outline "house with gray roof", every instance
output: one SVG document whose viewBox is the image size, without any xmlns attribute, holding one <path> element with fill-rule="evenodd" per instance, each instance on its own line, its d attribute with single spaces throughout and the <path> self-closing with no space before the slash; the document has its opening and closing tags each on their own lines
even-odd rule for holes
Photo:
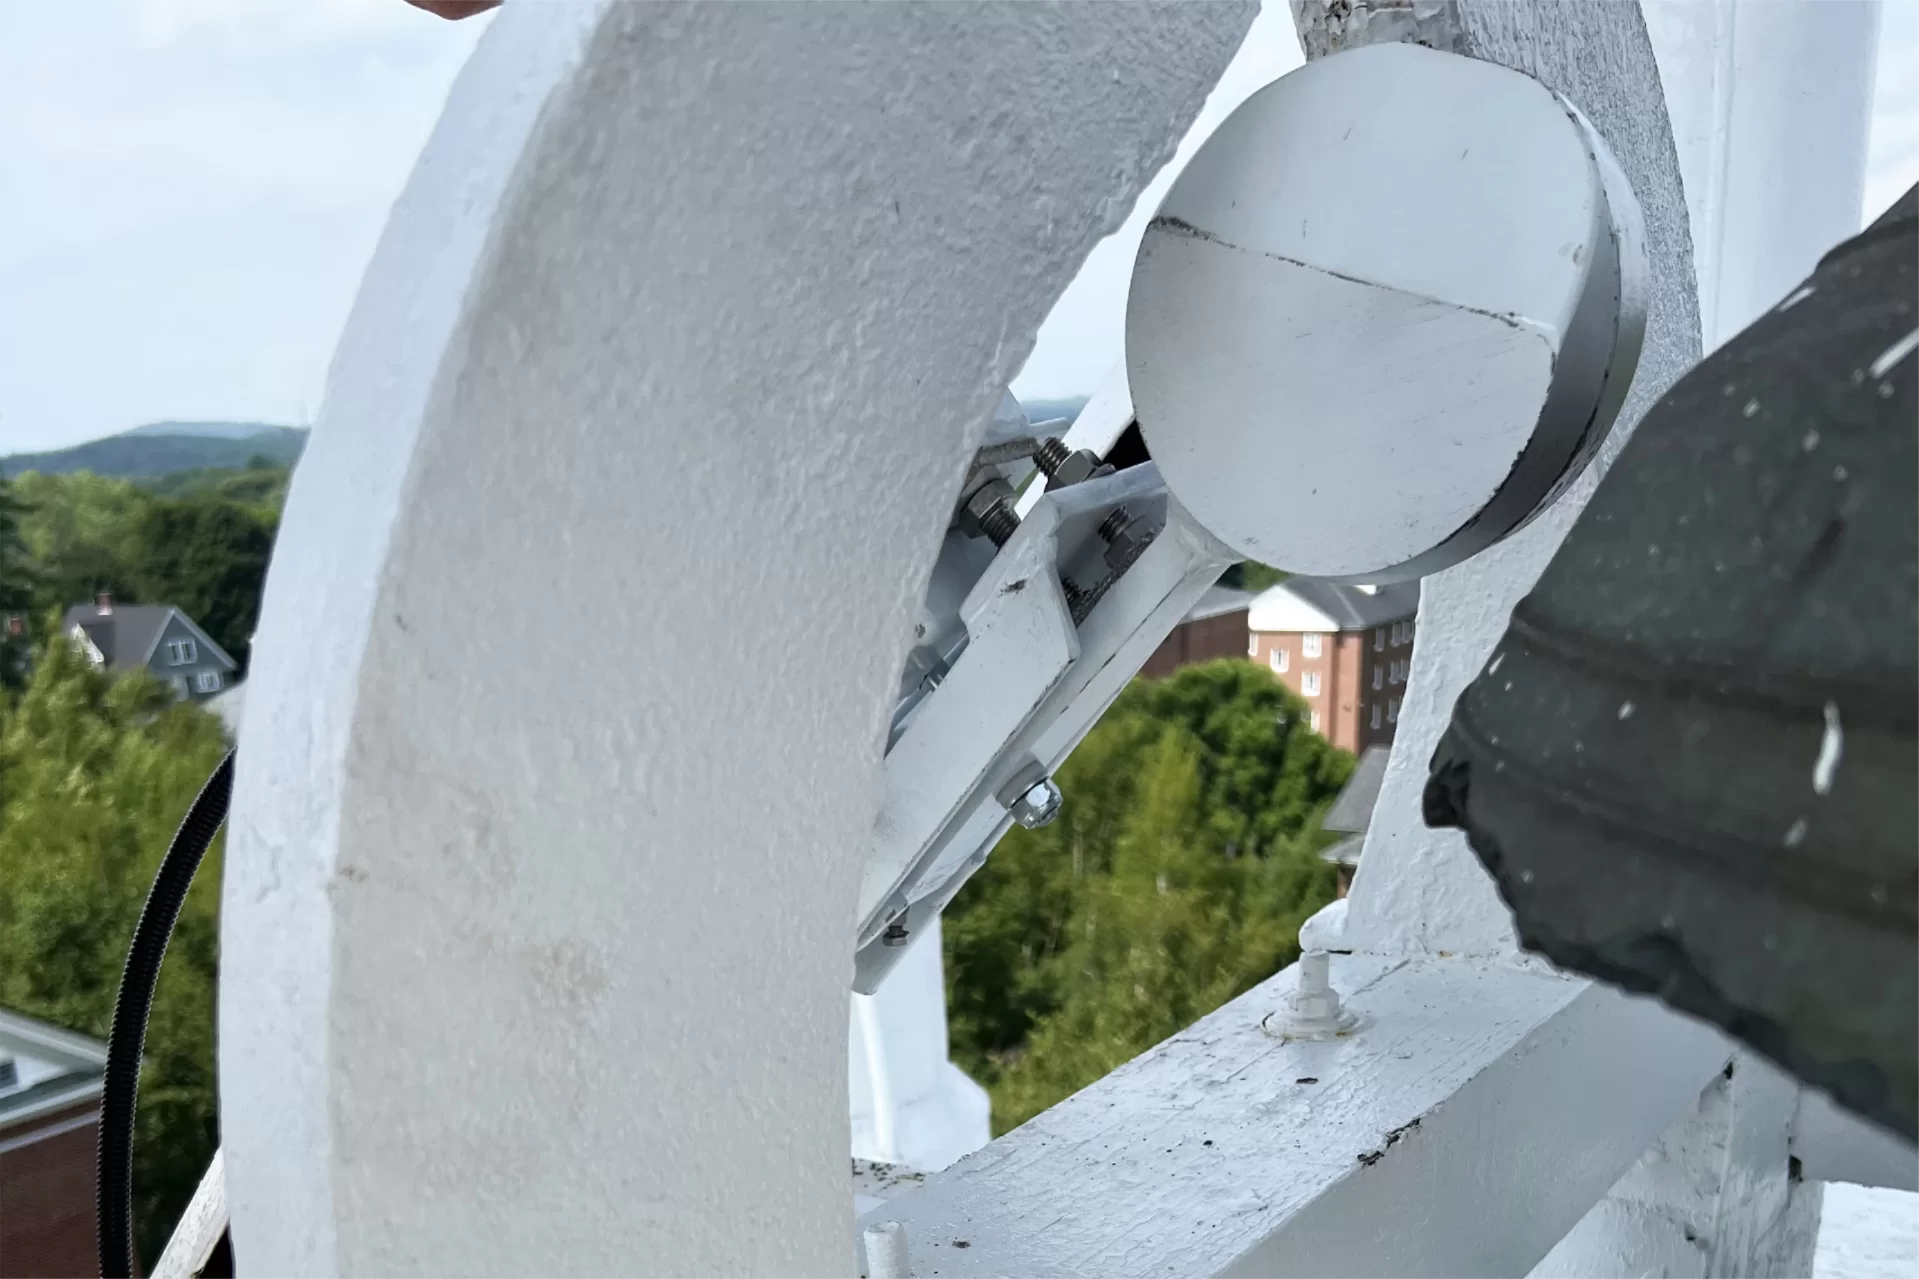
<svg viewBox="0 0 1919 1279">
<path fill-rule="evenodd" d="M 91 605 L 73 605 L 63 617 L 62 629 L 96 667 L 118 672 L 144 668 L 172 687 L 178 699 L 202 701 L 225 690 L 238 676 L 239 664 L 182 611 L 169 604 L 116 604 L 110 595 L 102 594 Z"/>
</svg>

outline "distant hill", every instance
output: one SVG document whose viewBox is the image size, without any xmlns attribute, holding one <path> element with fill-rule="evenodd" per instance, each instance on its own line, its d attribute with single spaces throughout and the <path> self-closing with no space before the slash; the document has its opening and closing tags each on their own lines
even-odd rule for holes
<svg viewBox="0 0 1919 1279">
<path fill-rule="evenodd" d="M 299 457 L 307 438 L 307 429 L 256 423 L 203 423 L 165 422 L 152 424 L 62 450 L 0 457 L 0 475 L 11 476 L 31 470 L 53 475 L 85 470 L 117 478 L 140 479 L 205 468 L 242 468 L 260 456 L 276 465 L 291 466 Z"/>
</svg>

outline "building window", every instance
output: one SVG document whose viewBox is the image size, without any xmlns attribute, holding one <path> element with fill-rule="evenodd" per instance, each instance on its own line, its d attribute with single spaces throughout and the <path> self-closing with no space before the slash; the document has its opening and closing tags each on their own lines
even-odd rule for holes
<svg viewBox="0 0 1919 1279">
<path fill-rule="evenodd" d="M 1372 689 L 1377 690 L 1382 688 L 1384 684 L 1386 673 L 1386 668 L 1375 665 L 1372 669 Z"/>
<path fill-rule="evenodd" d="M 1289 650 L 1282 646 L 1275 646 L 1269 653 L 1269 664 L 1272 671 L 1276 673 L 1285 673 L 1289 668 Z"/>
<path fill-rule="evenodd" d="M 176 700 L 184 700 L 188 695 L 188 684 L 185 676 L 174 676 L 167 681 L 173 692 Z"/>
<path fill-rule="evenodd" d="M 1310 712 L 1310 726 L 1314 732 L 1319 732 L 1321 728 L 1321 714 L 1317 709 Z"/>
<path fill-rule="evenodd" d="M 1322 636 L 1315 634 L 1307 634 L 1302 637 L 1302 656 L 1306 658 L 1319 658 L 1322 654 Z"/>
<path fill-rule="evenodd" d="M 169 665 L 182 665 L 191 664 L 197 660 L 197 647 L 193 639 L 168 640 L 166 647 Z"/>
<path fill-rule="evenodd" d="M 1400 704 L 1400 699 L 1394 697 L 1390 702 L 1388 707 L 1387 718 L 1389 723 L 1396 724 L 1399 712 Z"/>
<path fill-rule="evenodd" d="M 1248 657 L 1256 657 L 1258 653 L 1259 637 L 1257 633 L 1249 633 Z"/>
<path fill-rule="evenodd" d="M 1305 672 L 1302 678 L 1302 695 L 1309 697 L 1319 696 L 1321 689 L 1321 678 L 1318 671 Z"/>
<path fill-rule="evenodd" d="M 1372 729 L 1380 729 L 1382 722 L 1382 706 L 1376 701 L 1371 704 L 1370 720 Z"/>
<path fill-rule="evenodd" d="M 1383 651 L 1386 646 L 1386 632 L 1384 627 L 1375 628 L 1374 637 L 1374 647 L 1375 651 Z"/>
<path fill-rule="evenodd" d="M 198 692 L 211 693 L 218 692 L 221 687 L 221 674 L 217 671 L 202 671 L 195 674 L 195 686 Z"/>
</svg>

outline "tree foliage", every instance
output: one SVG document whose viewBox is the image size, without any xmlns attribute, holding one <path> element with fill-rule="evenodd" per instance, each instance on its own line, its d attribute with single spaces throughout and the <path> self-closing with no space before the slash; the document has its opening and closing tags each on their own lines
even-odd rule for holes
<svg viewBox="0 0 1919 1279">
<path fill-rule="evenodd" d="M 0 477 L 0 688 L 15 686 L 24 678 L 27 655 L 27 639 L 23 625 L 20 634 L 15 634 L 9 623 L 16 618 L 23 622 L 34 606 L 35 572 L 22 528 L 26 508 L 6 479 Z"/>
<path fill-rule="evenodd" d="M 183 496 L 164 497 L 130 482 L 81 472 L 55 476 L 28 471 L 12 483 L 21 509 L 20 530 L 35 576 L 31 596 L 36 616 L 84 602 L 105 590 L 121 601 L 172 604 L 182 609 L 244 667 L 285 488 L 285 470 L 257 468 L 223 473 L 200 472 L 177 486 Z"/>
<path fill-rule="evenodd" d="M 1135 681 L 1058 772 L 1067 801 L 1056 823 L 1037 831 L 1012 830 L 945 914 L 950 1033 L 955 1058 L 991 1090 L 996 1129 L 1013 1127 L 1182 1028 L 1297 958 L 1297 927 L 1335 894 L 1335 871 L 1317 857 L 1320 816 L 1352 771 L 1353 759 L 1310 730 L 1307 706 L 1265 671 L 1239 660 L 1186 668 L 1165 681 Z"/>
<path fill-rule="evenodd" d="M 174 700 L 164 685 L 140 672 L 119 680 L 98 672 L 57 637 L 39 651 L 27 686 L 16 694 L 0 693 L 0 941 L 0 1005 L 103 1039 L 108 1032 L 124 956 L 147 891 L 179 821 L 227 747 L 217 718 Z M 163 966 L 141 1072 L 136 1141 L 135 1211 L 141 1255 L 152 1264 L 217 1145 L 213 1051 L 213 1027 L 221 844 L 217 841 L 187 898 Z"/>
</svg>

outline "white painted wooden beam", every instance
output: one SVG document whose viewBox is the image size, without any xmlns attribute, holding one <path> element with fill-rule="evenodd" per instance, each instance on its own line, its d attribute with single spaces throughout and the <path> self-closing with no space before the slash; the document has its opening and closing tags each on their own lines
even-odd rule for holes
<svg viewBox="0 0 1919 1279">
<path fill-rule="evenodd" d="M 1528 1272 L 1675 1120 L 1690 1109 L 1731 1051 L 1716 1031 L 1672 1016 L 1656 1004 L 1546 972 L 1479 960 L 1334 955 L 1333 983 L 1364 1021 L 1354 1034 L 1329 1042 L 1280 1042 L 1261 1025 L 1294 987 L 1292 968 L 868 1217 L 904 1223 L 919 1276 L 1051 1275 L 1522 1275 Z"/>
</svg>

